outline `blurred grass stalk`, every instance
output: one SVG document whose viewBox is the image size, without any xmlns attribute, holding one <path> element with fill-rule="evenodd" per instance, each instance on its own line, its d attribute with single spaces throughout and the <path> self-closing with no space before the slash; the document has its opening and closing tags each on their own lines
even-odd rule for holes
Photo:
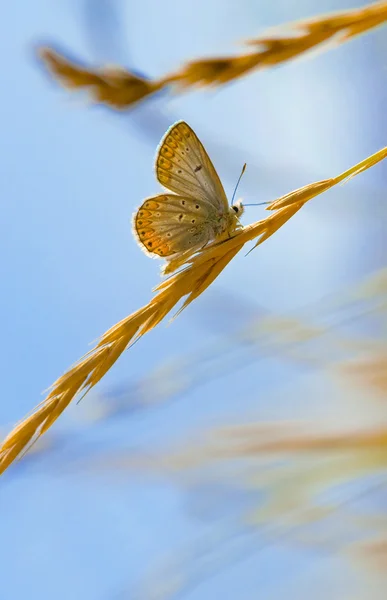
<svg viewBox="0 0 387 600">
<path fill-rule="evenodd" d="M 346 560 L 355 561 L 355 571 L 362 581 L 371 574 L 370 582 L 375 587 L 375 574 L 381 574 L 380 589 L 385 589 L 387 546 L 386 542 L 387 522 L 384 499 L 387 487 L 387 429 L 384 406 L 371 406 L 372 381 L 365 377 L 364 409 L 375 413 L 372 426 L 362 424 L 360 414 L 358 430 L 341 421 L 336 412 L 328 430 L 315 420 L 311 422 L 301 421 L 251 422 L 251 414 L 248 421 L 237 425 L 211 428 L 197 437 L 183 442 L 170 450 L 155 448 L 151 455 L 148 449 L 142 454 L 129 451 L 120 461 L 105 458 L 105 465 L 110 473 L 115 470 L 146 472 L 172 480 L 188 497 L 190 506 L 200 496 L 201 507 L 207 500 L 213 511 L 213 526 L 216 530 L 217 512 L 223 513 L 227 505 L 231 513 L 223 523 L 224 539 L 200 539 L 200 548 L 205 560 L 194 555 L 177 566 L 181 593 L 217 573 L 220 567 L 211 560 L 214 572 L 200 567 L 209 562 L 207 556 L 222 552 L 219 546 L 232 549 L 237 535 L 241 538 L 238 553 L 230 555 L 232 562 L 247 559 L 275 544 L 308 547 L 318 556 L 318 550 L 322 550 L 324 556 L 338 554 Z M 234 496 L 226 490 L 244 491 L 247 498 L 256 499 L 239 508 L 231 505 Z M 220 489 L 213 500 L 208 494 L 209 485 Z M 345 372 L 351 392 L 357 383 Z M 233 564 L 229 558 L 221 561 L 222 570 Z M 340 391 L 332 402 L 344 400 Z M 158 581 L 147 577 L 157 587 Z M 386 384 L 383 388 L 385 400 Z"/>
<path fill-rule="evenodd" d="M 247 74 L 253 70 L 271 67 L 295 58 L 318 46 L 324 45 L 339 45 L 384 23 L 387 18 L 387 1 L 382 1 L 363 8 L 338 12 L 312 19 L 308 19 L 289 24 L 278 28 L 278 34 L 274 32 L 245 43 L 255 50 L 235 56 L 203 59 L 189 62 L 176 72 L 152 81 L 117 66 L 92 69 L 70 60 L 51 47 L 40 47 L 39 56 L 52 77 L 69 90 L 87 89 L 95 102 L 107 105 L 118 110 L 125 109 L 168 86 L 176 92 L 197 86 L 201 87 L 222 85 Z"/>
</svg>

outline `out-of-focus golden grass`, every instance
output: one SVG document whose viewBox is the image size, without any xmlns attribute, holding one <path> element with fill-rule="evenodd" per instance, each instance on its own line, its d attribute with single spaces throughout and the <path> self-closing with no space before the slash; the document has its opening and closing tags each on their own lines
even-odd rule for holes
<svg viewBox="0 0 387 600">
<path fill-rule="evenodd" d="M 96 102 L 108 105 L 116 109 L 123 109 L 154 93 L 166 85 L 165 80 L 151 81 L 134 74 L 119 67 L 107 67 L 97 70 L 89 69 L 76 65 L 52 49 L 43 47 L 39 49 L 39 56 L 50 72 L 63 86 L 69 89 L 78 89 L 87 88 Z"/>
<path fill-rule="evenodd" d="M 148 470 L 171 477 L 184 485 L 192 474 L 194 481 L 228 479 L 248 491 L 261 490 L 256 507 L 252 506 L 240 518 L 254 528 L 273 526 L 275 534 L 278 523 L 286 524 L 285 529 L 280 528 L 280 538 L 288 530 L 287 537 L 304 536 L 304 526 L 329 517 L 342 510 L 348 518 L 347 526 L 348 538 L 347 543 L 341 542 L 340 550 L 344 550 L 347 557 L 353 558 L 353 549 L 366 533 L 371 542 L 387 525 L 382 505 L 367 514 L 360 512 L 347 512 L 346 505 L 383 490 L 383 479 L 387 474 L 387 425 L 377 422 L 379 413 L 375 413 L 374 425 L 348 429 L 344 422 L 340 431 L 330 432 L 315 421 L 248 422 L 226 427 L 216 427 L 170 451 L 156 450 L 153 457 L 148 452 L 142 456 L 137 454 L 118 462 L 118 466 L 144 472 Z M 341 494 L 323 497 L 325 493 L 339 486 L 358 482 L 372 476 L 378 476 L 380 481 L 375 484 L 363 483 L 361 490 L 354 493 L 344 492 L 344 502 Z M 335 549 L 334 530 L 327 530 L 331 545 Z M 314 540 L 312 532 L 310 543 L 318 545 L 318 538 Z M 107 461 L 110 468 L 114 465 L 114 461 Z"/>
<path fill-rule="evenodd" d="M 385 576 L 387 569 L 387 542 L 385 537 L 380 537 L 379 539 L 375 539 L 364 543 L 356 545 L 352 552 L 354 558 L 366 564 L 370 569 L 379 571 L 381 573 Z"/>
<path fill-rule="evenodd" d="M 341 44 L 384 23 L 387 18 L 387 1 L 382 1 L 363 8 L 344 11 L 312 19 L 300 21 L 279 29 L 278 33 L 248 41 L 247 45 L 252 46 L 255 50 L 237 56 L 202 59 L 189 62 L 176 72 L 157 80 L 147 80 L 119 67 L 108 67 L 96 69 L 86 68 L 68 59 L 50 47 L 44 47 L 39 50 L 40 58 L 54 78 L 69 89 L 88 89 L 94 101 L 119 109 L 127 108 L 168 85 L 173 85 L 175 90 L 181 90 L 196 86 L 218 86 L 239 78 L 254 69 L 271 67 L 295 58 L 313 48 L 329 41 Z M 289 29 L 290 35 L 283 35 Z"/>
<path fill-rule="evenodd" d="M 271 460 L 276 457 L 285 458 L 289 461 L 293 458 L 300 460 L 303 456 L 309 460 L 321 457 L 336 459 L 338 466 L 333 462 L 327 471 L 322 469 L 312 472 L 312 478 L 306 478 L 304 473 L 299 482 L 293 475 L 292 485 L 287 482 L 289 494 L 293 488 L 301 486 L 305 488 L 310 487 L 312 482 L 320 487 L 337 480 L 341 481 L 350 480 L 364 474 L 369 474 L 375 471 L 387 469 L 387 426 L 378 424 L 368 428 L 347 431 L 342 430 L 338 433 L 321 430 L 316 422 L 306 422 L 281 421 L 277 422 L 250 422 L 232 426 L 218 427 L 207 432 L 198 439 L 188 442 L 181 448 L 163 455 L 158 454 L 164 469 L 169 469 L 173 471 L 196 470 L 212 464 L 244 459 L 249 460 L 258 459 Z M 256 483 L 262 486 L 265 482 L 278 480 L 278 475 L 273 471 L 258 472 Z M 141 468 L 145 468 L 149 457 L 140 458 L 135 457 L 132 464 Z"/>
<path fill-rule="evenodd" d="M 235 531 L 235 508 L 248 547 L 240 552 L 251 554 L 265 549 L 267 545 L 287 543 L 325 549 L 324 553 L 339 554 L 346 560 L 356 560 L 356 568 L 371 569 L 385 573 L 386 557 L 385 539 L 387 523 L 382 502 L 364 512 L 357 503 L 375 497 L 383 491 L 387 472 L 387 428 L 332 434 L 319 431 L 316 422 L 297 424 L 288 421 L 281 423 L 247 423 L 232 427 L 210 430 L 205 437 L 183 443 L 183 447 L 168 453 L 158 449 L 151 455 L 148 450 L 142 455 L 132 452 L 118 467 L 127 471 L 132 469 L 143 475 L 149 470 L 180 485 L 187 494 L 201 494 L 201 483 L 226 483 L 226 488 L 244 491 L 252 499 L 252 492 L 257 491 L 254 505 L 250 502 L 241 507 L 231 507 L 232 514 L 227 523 L 231 531 Z M 201 542 L 201 552 L 212 556 L 219 541 Z M 117 468 L 114 459 L 106 462 L 110 473 Z M 373 475 L 378 477 L 378 482 L 370 484 L 365 478 Z M 208 576 L 208 572 L 199 573 L 193 568 L 196 578 Z M 182 574 L 192 566 L 181 565 Z M 227 545 L 227 538 L 220 540 L 220 544 Z M 188 585 L 182 577 L 180 586 Z M 226 492 L 225 503 L 231 505 Z M 223 499 L 218 499 L 220 512 Z M 201 505 L 207 500 L 201 497 Z M 210 506 L 216 509 L 210 498 Z M 367 545 L 362 544 L 366 536 Z M 192 491 L 190 482 L 194 483 Z"/>
<path fill-rule="evenodd" d="M 106 332 L 95 347 L 68 371 L 55 382 L 45 400 L 9 434 L 0 448 L 0 474 L 28 447 L 32 441 L 47 431 L 68 405 L 79 393 L 88 391 L 98 383 L 128 346 L 157 325 L 176 305 L 181 299 L 186 298 L 179 312 L 185 308 L 203 292 L 215 279 L 247 242 L 258 239 L 254 248 L 270 237 L 295 214 L 306 202 L 330 188 L 367 169 L 387 157 L 387 147 L 336 177 L 305 186 L 273 202 L 267 208 L 274 211 L 271 215 L 264 219 L 241 229 L 230 239 L 210 245 L 189 259 L 185 263 L 177 259 L 168 263 L 167 274 L 179 269 L 177 273 L 160 283 L 155 289 L 158 293 L 148 304 L 121 321 Z"/>
<path fill-rule="evenodd" d="M 369 354 L 368 356 L 358 360 L 352 361 L 347 364 L 343 365 L 343 372 L 352 378 L 357 384 L 376 392 L 384 399 L 386 398 L 387 386 L 387 348 L 384 348 Z"/>
</svg>

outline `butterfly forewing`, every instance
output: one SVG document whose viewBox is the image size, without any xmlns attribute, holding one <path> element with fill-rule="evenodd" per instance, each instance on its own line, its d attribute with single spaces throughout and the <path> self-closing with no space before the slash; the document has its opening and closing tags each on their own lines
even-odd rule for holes
<svg viewBox="0 0 387 600">
<path fill-rule="evenodd" d="M 191 197 L 172 194 L 160 194 L 160 195 L 146 199 L 134 216 L 133 229 L 137 239 L 145 252 L 163 257 L 167 257 L 190 250 L 195 251 L 203 247 L 214 236 L 210 224 L 213 219 L 214 208 L 206 203 L 196 201 Z"/>
<path fill-rule="evenodd" d="M 176 193 L 199 200 L 212 206 L 222 213 L 227 213 L 229 209 L 227 198 L 220 180 L 212 163 L 202 144 L 194 132 L 186 123 L 181 121 L 175 124 L 168 130 L 160 144 L 157 155 L 156 164 L 156 172 L 159 182 L 168 189 Z"/>
</svg>

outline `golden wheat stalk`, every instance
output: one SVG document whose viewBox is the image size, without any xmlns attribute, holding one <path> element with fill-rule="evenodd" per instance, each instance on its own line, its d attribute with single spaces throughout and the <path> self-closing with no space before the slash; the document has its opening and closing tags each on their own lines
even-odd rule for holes
<svg viewBox="0 0 387 600">
<path fill-rule="evenodd" d="M 93 70 L 71 61 L 50 47 L 42 47 L 39 51 L 40 57 L 52 76 L 68 89 L 88 89 L 94 101 L 107 105 L 119 110 L 124 109 L 171 84 L 177 89 L 184 89 L 195 86 L 222 85 L 246 74 L 254 69 L 271 67 L 290 60 L 324 43 L 332 42 L 341 44 L 384 23 L 387 18 L 387 1 L 382 1 L 363 8 L 333 13 L 322 17 L 295 22 L 278 29 L 278 34 L 264 35 L 259 38 L 247 41 L 247 45 L 257 49 L 232 57 L 210 58 L 188 62 L 178 71 L 157 80 L 148 80 L 120 67 L 107 67 Z M 288 30 L 291 35 L 284 35 Z"/>
<path fill-rule="evenodd" d="M 245 227 L 238 231 L 229 239 L 211 244 L 182 264 L 181 258 L 170 262 L 165 272 L 170 273 L 181 267 L 182 268 L 155 288 L 157 294 L 148 304 L 115 325 L 103 335 L 97 345 L 53 384 L 45 400 L 36 407 L 34 411 L 16 426 L 4 441 L 0 449 L 0 474 L 38 437 L 47 431 L 72 400 L 82 392 L 86 393 L 99 382 L 127 347 L 157 325 L 176 305 L 181 299 L 186 298 L 179 312 L 187 306 L 209 286 L 246 243 L 258 238 L 254 248 L 270 237 L 296 213 L 307 201 L 343 181 L 373 166 L 387 156 L 387 146 L 337 177 L 311 184 L 290 193 L 270 204 L 267 209 L 273 211 L 267 218 Z"/>
</svg>

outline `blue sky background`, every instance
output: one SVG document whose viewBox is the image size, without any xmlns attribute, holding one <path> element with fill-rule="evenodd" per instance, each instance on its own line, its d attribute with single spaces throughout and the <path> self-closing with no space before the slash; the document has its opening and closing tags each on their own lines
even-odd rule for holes
<svg viewBox="0 0 387 600">
<path fill-rule="evenodd" d="M 0 180 L 2 215 L 0 222 L 2 346 L 2 395 L 0 423 L 5 432 L 42 399 L 42 392 L 89 348 L 89 344 L 116 322 L 145 303 L 159 278 L 159 262 L 148 259 L 137 247 L 130 230 L 130 217 L 143 198 L 159 191 L 153 170 L 155 150 L 167 126 L 183 118 L 194 128 L 210 154 L 230 197 L 244 161 L 249 165 L 238 192 L 249 203 L 270 200 L 314 180 L 332 177 L 386 145 L 386 30 L 382 28 L 337 49 L 250 76 L 224 88 L 172 97 L 164 93 L 123 115 L 88 104 L 84 97 L 67 94 L 48 79 L 33 56 L 36 44 L 50 41 L 91 64 L 118 63 L 151 76 L 161 75 L 190 58 L 236 52 L 244 39 L 258 36 L 265 28 L 309 16 L 365 3 L 346 0 L 277 0 L 270 2 L 215 0 L 177 1 L 38 0 L 29 3 L 14 1 L 3 6 L 0 48 L 2 142 Z M 186 510 L 182 489 L 162 478 L 108 474 L 73 467 L 79 461 L 116 449 L 144 449 L 185 436 L 186 432 L 251 413 L 268 420 L 303 413 L 296 388 L 290 404 L 279 383 L 296 377 L 296 369 L 271 360 L 225 373 L 199 388 L 181 394 L 176 402 L 146 411 L 135 411 L 96 423 L 84 416 L 93 414 L 93 395 L 63 416 L 52 431 L 51 450 L 16 464 L 1 480 L 0 599 L 103 600 L 136 596 L 140 581 L 165 553 L 171 553 L 211 528 L 213 522 L 196 518 Z M 385 202 L 386 164 L 381 165 L 313 201 L 272 238 L 246 258 L 240 253 L 211 289 L 170 326 L 161 325 L 122 357 L 94 395 L 111 389 L 117 395 L 141 379 L 168 360 L 175 378 L 176 357 L 192 356 L 215 344 L 247 321 L 250 314 L 300 310 L 383 265 L 385 254 Z M 312 585 L 315 598 L 344 598 L 348 591 L 345 565 L 330 555 L 321 560 L 310 552 L 272 546 L 254 562 L 251 556 L 191 591 L 191 598 L 254 598 L 260 588 L 265 598 L 308 597 Z M 308 383 L 317 415 L 324 397 L 324 381 Z M 245 223 L 263 218 L 262 207 L 246 210 Z M 265 396 L 275 382 L 278 402 L 268 406 Z M 230 498 L 229 511 L 238 511 L 240 499 Z M 318 591 L 321 581 L 332 591 Z"/>
</svg>

